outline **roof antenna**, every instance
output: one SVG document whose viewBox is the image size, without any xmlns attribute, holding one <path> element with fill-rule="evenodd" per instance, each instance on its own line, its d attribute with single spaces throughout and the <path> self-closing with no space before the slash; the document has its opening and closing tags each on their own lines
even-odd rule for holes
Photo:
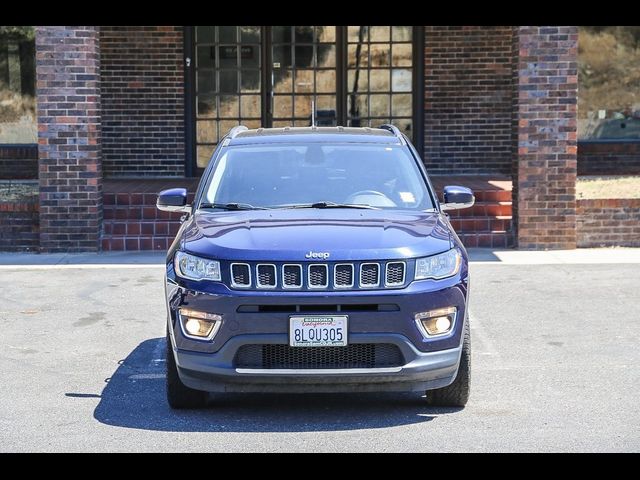
<svg viewBox="0 0 640 480">
<path fill-rule="evenodd" d="M 315 101 L 313 100 L 311 100 L 311 117 L 312 125 L 311 123 L 312 128 L 315 128 L 316 126 L 316 118 Z"/>
</svg>

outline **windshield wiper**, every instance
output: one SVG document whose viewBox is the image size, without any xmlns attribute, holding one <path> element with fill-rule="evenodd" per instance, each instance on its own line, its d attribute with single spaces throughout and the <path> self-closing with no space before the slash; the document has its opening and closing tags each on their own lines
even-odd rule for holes
<svg viewBox="0 0 640 480">
<path fill-rule="evenodd" d="M 267 210 L 268 208 L 264 207 L 260 207 L 254 206 L 250 204 L 244 203 L 210 203 L 204 202 L 199 204 L 199 208 L 208 208 L 228 210 Z"/>
<path fill-rule="evenodd" d="M 293 209 L 317 209 L 340 208 L 367 209 L 372 209 L 379 210 L 379 208 L 375 207 L 365 204 L 344 204 L 325 201 L 307 204 L 303 204 L 287 205 L 280 208 Z"/>
</svg>

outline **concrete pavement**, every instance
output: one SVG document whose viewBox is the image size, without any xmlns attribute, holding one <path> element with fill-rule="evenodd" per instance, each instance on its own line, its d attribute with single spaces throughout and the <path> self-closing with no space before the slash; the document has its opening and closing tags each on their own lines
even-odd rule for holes
<svg viewBox="0 0 640 480">
<path fill-rule="evenodd" d="M 171 412 L 164 399 L 164 306 L 162 298 L 162 255 L 41 256 L 0 255 L 0 323 L 0 369 L 4 373 L 0 388 L 0 451 L 553 451 L 640 451 L 640 408 L 637 401 L 640 386 L 640 316 L 638 251 L 633 249 L 604 249 L 585 253 L 509 252 L 473 251 L 471 313 L 473 361 L 472 395 L 469 405 L 463 410 L 428 408 L 418 394 L 352 395 L 226 395 L 214 397 L 208 409 L 186 412 Z"/>
</svg>

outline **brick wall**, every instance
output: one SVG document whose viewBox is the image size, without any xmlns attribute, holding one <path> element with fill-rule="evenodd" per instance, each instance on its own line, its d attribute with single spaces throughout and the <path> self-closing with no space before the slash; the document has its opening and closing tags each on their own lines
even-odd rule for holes
<svg viewBox="0 0 640 480">
<path fill-rule="evenodd" d="M 578 145 L 578 175 L 640 175 L 640 142 L 636 143 L 625 142 L 623 143 L 608 142 L 604 143 L 586 142 L 580 142 Z"/>
<path fill-rule="evenodd" d="M 5 202 L 0 202 L 0 251 L 37 251 L 39 243 L 39 223 L 38 202 L 21 202 L 17 203 Z"/>
<path fill-rule="evenodd" d="M 20 145 L 12 146 L 2 145 L 0 148 L 0 180 L 8 179 L 12 180 L 19 179 L 36 179 L 38 176 L 38 150 L 37 145 Z"/>
<path fill-rule="evenodd" d="M 521 248 L 540 249 L 570 249 L 576 247 L 575 187 L 577 168 L 577 26 L 520 26 L 514 28 L 514 105 L 513 109 L 514 201 L 517 205 L 514 213 L 517 245 Z"/>
<path fill-rule="evenodd" d="M 59 252 L 76 251 L 94 251 L 98 249 L 102 217 L 102 182 L 100 140 L 100 67 L 98 27 L 90 26 L 37 26 L 36 31 L 36 79 L 39 157 L 40 215 L 40 246 L 43 251 Z"/>
<path fill-rule="evenodd" d="M 579 199 L 577 203 L 577 243 L 579 247 L 594 247 L 615 246 L 640 247 L 640 199 Z"/>
<path fill-rule="evenodd" d="M 103 166 L 105 177 L 124 176 L 184 176 L 184 140 L 183 27 L 171 26 L 106 26 L 101 28 L 102 108 Z"/>
<path fill-rule="evenodd" d="M 426 167 L 433 173 L 511 173 L 512 48 L 512 26 L 425 26 L 425 105 L 424 146 Z"/>
</svg>

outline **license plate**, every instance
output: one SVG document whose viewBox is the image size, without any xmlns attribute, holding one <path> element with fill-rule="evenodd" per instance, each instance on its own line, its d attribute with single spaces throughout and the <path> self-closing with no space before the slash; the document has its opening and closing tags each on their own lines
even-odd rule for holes
<svg viewBox="0 0 640 480">
<path fill-rule="evenodd" d="M 290 346 L 297 347 L 340 346 L 347 346 L 347 328 L 348 316 L 294 316 L 290 317 Z"/>
</svg>

